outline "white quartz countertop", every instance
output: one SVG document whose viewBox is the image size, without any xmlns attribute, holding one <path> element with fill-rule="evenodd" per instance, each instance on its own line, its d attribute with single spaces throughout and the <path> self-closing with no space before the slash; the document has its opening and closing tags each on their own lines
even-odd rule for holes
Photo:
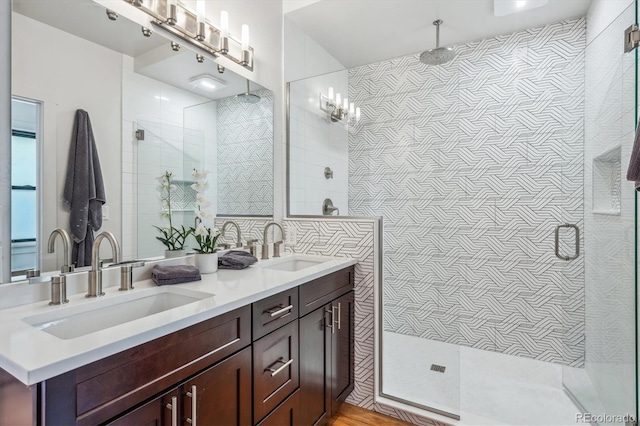
<svg viewBox="0 0 640 426">
<path fill-rule="evenodd" d="M 114 354 L 238 308 L 357 263 L 357 259 L 295 255 L 298 259 L 322 262 L 298 271 L 271 270 L 270 266 L 287 260 L 290 256 L 259 262 L 244 270 L 220 270 L 212 274 L 202 275 L 201 281 L 170 286 L 210 294 L 211 296 L 191 303 L 71 339 L 62 339 L 29 324 L 25 319 L 31 317 L 58 311 L 67 310 L 71 314 L 85 304 L 104 304 L 145 289 L 157 288 L 151 280 L 135 282 L 133 291 L 119 292 L 117 283 L 105 284 L 105 297 L 87 299 L 84 292 L 68 296 L 69 304 L 51 307 L 48 300 L 0 310 L 0 367 L 10 373 L 26 385 L 37 383 Z"/>
</svg>

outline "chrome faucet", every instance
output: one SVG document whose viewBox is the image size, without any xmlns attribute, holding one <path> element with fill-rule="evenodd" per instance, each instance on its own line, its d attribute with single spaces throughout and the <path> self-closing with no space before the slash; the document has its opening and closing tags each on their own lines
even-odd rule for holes
<svg viewBox="0 0 640 426">
<path fill-rule="evenodd" d="M 241 236 L 241 233 L 239 225 L 236 222 L 232 221 L 226 221 L 223 225 L 221 232 L 224 238 L 226 230 L 227 229 L 229 225 L 234 225 L 236 228 L 237 233 L 236 238 L 237 239 L 236 244 L 236 248 L 240 248 L 243 247 Z"/>
<path fill-rule="evenodd" d="M 92 247 L 92 258 L 91 269 L 88 274 L 89 278 L 88 285 L 88 293 L 85 297 L 96 297 L 103 296 L 102 287 L 102 270 L 99 265 L 99 253 L 100 245 L 104 238 L 108 239 L 111 245 L 113 259 L 114 263 L 118 263 L 120 256 L 120 246 L 114 234 L 108 231 L 104 231 L 97 236 Z"/>
<path fill-rule="evenodd" d="M 270 227 L 275 225 L 281 230 L 282 240 L 276 241 L 274 235 L 274 257 L 280 257 L 279 248 L 285 238 L 285 232 L 282 226 L 276 222 L 269 222 L 265 227 L 264 231 L 262 249 L 262 259 L 264 260 L 269 259 L 269 247 L 267 242 L 268 236 L 267 234 Z"/>
<path fill-rule="evenodd" d="M 59 228 L 55 228 L 51 233 L 48 242 L 48 253 L 54 253 L 55 249 L 55 242 L 57 235 L 61 238 L 63 243 L 64 257 L 65 264 L 62 265 L 61 270 L 62 273 L 68 273 L 74 271 L 74 267 L 71 263 L 71 251 L 70 253 L 71 241 L 70 236 L 66 230 Z"/>
</svg>

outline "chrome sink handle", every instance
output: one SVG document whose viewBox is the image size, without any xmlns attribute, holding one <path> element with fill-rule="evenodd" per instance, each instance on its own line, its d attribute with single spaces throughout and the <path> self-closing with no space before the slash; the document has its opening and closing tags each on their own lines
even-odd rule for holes
<svg viewBox="0 0 640 426">
<path fill-rule="evenodd" d="M 121 268 L 121 275 L 120 286 L 119 291 L 127 291 L 133 289 L 133 268 L 145 266 L 145 261 L 138 261 L 136 262 L 132 262 L 121 265 L 120 270 Z"/>
</svg>

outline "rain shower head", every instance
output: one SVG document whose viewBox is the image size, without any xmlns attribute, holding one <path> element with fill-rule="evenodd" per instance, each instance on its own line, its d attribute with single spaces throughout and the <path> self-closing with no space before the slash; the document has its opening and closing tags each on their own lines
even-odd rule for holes
<svg viewBox="0 0 640 426">
<path fill-rule="evenodd" d="M 451 48 L 445 47 L 439 47 L 439 31 L 440 25 L 444 22 L 441 20 L 437 20 L 432 23 L 436 26 L 436 48 L 428 50 L 424 52 L 420 55 L 420 61 L 425 64 L 430 65 L 440 65 L 448 62 L 452 60 L 456 55 L 455 51 Z"/>
<path fill-rule="evenodd" d="M 249 86 L 250 82 L 247 78 L 247 88 L 246 93 L 244 93 L 236 95 L 236 98 L 240 100 L 240 102 L 245 103 L 253 104 L 257 103 L 261 100 L 260 96 L 250 93 L 250 88 Z"/>
</svg>

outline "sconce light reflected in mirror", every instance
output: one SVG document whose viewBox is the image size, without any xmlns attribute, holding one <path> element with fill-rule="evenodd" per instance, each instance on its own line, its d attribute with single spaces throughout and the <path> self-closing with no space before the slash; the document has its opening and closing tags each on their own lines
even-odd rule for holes
<svg viewBox="0 0 640 426">
<path fill-rule="evenodd" d="M 328 114 L 331 122 L 341 122 L 346 121 L 348 124 L 360 121 L 361 115 L 360 107 L 355 107 L 354 103 L 349 103 L 348 98 L 342 98 L 340 93 L 336 93 L 334 97 L 334 87 L 329 87 L 327 96 L 320 92 L 319 96 L 320 102 L 320 109 Z"/>
</svg>

